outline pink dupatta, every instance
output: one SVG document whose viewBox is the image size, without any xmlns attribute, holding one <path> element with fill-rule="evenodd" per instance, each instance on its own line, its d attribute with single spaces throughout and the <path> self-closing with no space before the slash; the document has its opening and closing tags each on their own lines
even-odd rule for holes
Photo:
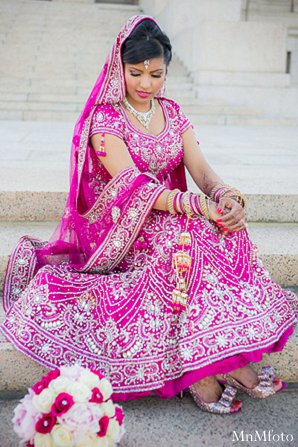
<svg viewBox="0 0 298 447">
<path fill-rule="evenodd" d="M 159 182 L 157 178 L 148 172 L 141 172 L 135 167 L 126 168 L 108 181 L 102 181 L 100 190 L 94 187 L 94 179 L 100 177 L 100 162 L 94 154 L 89 137 L 92 118 L 97 104 L 109 103 L 114 104 L 122 100 L 126 93 L 121 53 L 121 49 L 125 40 L 140 22 L 146 19 L 155 20 L 149 16 L 132 16 L 119 33 L 75 127 L 72 142 L 70 168 L 70 190 L 61 221 L 47 243 L 28 236 L 21 238 L 12 255 L 7 268 L 3 294 L 3 304 L 6 311 L 16 301 L 31 279 L 41 267 L 48 264 L 53 265 L 68 262 L 77 272 L 106 273 L 113 269 L 123 258 L 137 237 L 157 198 L 165 188 L 173 189 L 177 187 L 184 191 L 187 187 L 183 162 L 169 175 L 164 185 Z M 24 263 L 20 265 L 20 258 Z M 158 96 L 163 94 L 159 91 Z"/>
</svg>

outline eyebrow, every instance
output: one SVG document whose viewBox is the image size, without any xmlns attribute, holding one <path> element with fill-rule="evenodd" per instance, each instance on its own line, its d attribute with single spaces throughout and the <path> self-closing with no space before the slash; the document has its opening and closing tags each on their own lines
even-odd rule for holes
<svg viewBox="0 0 298 447">
<path fill-rule="evenodd" d="M 161 68 L 154 70 L 150 71 L 150 73 L 153 73 L 157 71 L 163 71 L 164 69 L 165 68 Z M 129 69 L 133 69 L 137 71 L 143 72 L 143 70 L 138 69 L 132 66 L 130 66 Z"/>
</svg>

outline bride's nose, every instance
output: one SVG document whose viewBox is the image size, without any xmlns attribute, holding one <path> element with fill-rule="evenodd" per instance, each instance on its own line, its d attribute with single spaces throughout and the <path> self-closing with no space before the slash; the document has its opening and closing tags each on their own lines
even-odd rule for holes
<svg viewBox="0 0 298 447">
<path fill-rule="evenodd" d="M 140 82 L 140 87 L 145 90 L 150 88 L 151 84 L 151 81 L 149 76 L 142 76 Z"/>
</svg>

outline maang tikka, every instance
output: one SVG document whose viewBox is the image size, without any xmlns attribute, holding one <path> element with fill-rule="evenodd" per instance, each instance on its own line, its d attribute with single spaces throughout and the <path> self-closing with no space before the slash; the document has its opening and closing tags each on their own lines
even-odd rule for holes
<svg viewBox="0 0 298 447">
<path fill-rule="evenodd" d="M 149 63 L 149 60 L 145 60 L 144 62 L 144 66 L 146 70 L 148 69 L 150 61 Z"/>
</svg>

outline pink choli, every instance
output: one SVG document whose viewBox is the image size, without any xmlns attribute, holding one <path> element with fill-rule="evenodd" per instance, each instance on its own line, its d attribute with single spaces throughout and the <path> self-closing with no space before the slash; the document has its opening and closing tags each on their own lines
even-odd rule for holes
<svg viewBox="0 0 298 447">
<path fill-rule="evenodd" d="M 192 125 L 178 104 L 172 100 L 164 98 L 159 98 L 158 101 L 162 108 L 165 119 L 165 127 L 158 135 L 146 134 L 136 127 L 128 118 L 123 108 L 120 104 L 112 105 L 109 104 L 97 106 L 94 113 L 91 127 L 90 136 L 99 133 L 109 133 L 123 139 L 129 150 L 131 156 L 135 164 L 141 172 L 151 171 L 159 180 L 162 180 L 180 164 L 183 158 L 182 133 L 192 126 Z"/>
</svg>

